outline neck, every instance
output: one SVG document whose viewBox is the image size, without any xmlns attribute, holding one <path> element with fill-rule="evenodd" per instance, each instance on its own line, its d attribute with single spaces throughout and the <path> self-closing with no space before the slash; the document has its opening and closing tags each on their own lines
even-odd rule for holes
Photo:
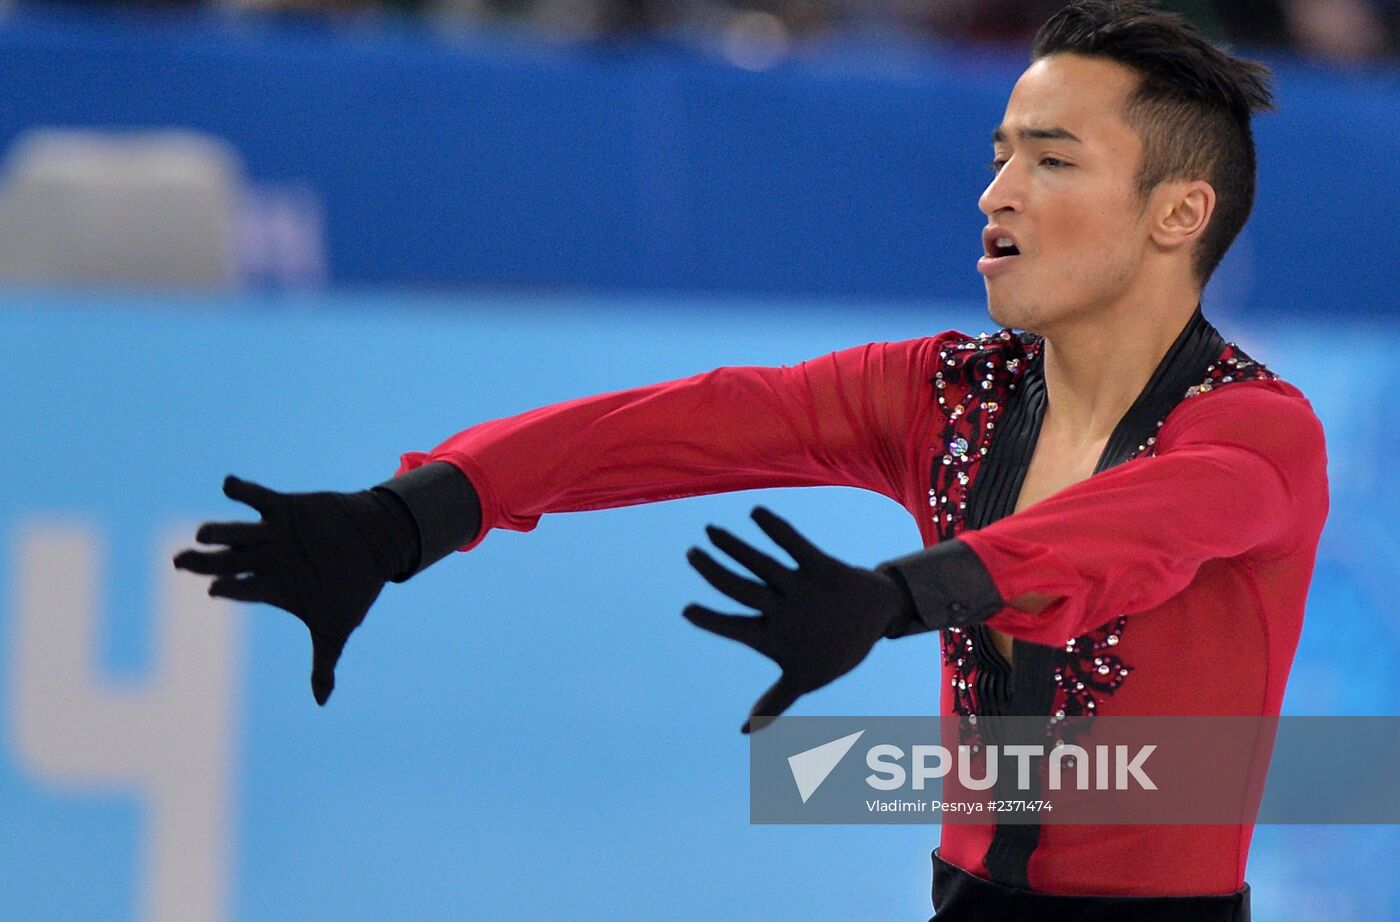
<svg viewBox="0 0 1400 922">
<path fill-rule="evenodd" d="M 1194 312 L 1200 294 L 1152 306 L 1137 304 L 1133 310 L 1106 311 L 1044 332 L 1044 374 L 1048 407 L 1044 423 L 1061 438 L 1083 444 L 1105 441 L 1146 386 L 1150 378 Z"/>
</svg>

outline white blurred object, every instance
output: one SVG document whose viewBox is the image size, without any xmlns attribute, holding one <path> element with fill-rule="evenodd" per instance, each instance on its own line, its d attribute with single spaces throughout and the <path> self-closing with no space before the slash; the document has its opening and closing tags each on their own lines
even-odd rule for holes
<svg viewBox="0 0 1400 922">
<path fill-rule="evenodd" d="M 788 54 L 791 44 L 789 31 L 782 19 L 770 13 L 754 11 L 745 11 L 734 14 L 724 34 L 723 41 L 724 53 L 730 62 L 739 67 L 755 71 L 765 70 L 776 65 Z"/>
<path fill-rule="evenodd" d="M 12 281 L 93 284 L 172 285 L 184 287 L 226 287 L 237 282 L 236 232 L 245 182 L 240 156 L 229 145 L 209 136 L 189 132 L 115 133 L 39 128 L 20 137 L 10 151 L 0 191 L 0 278 Z"/>
<path fill-rule="evenodd" d="M 1302 50 L 1338 62 L 1363 62 L 1379 58 L 1385 51 L 1385 25 L 1375 6 L 1365 0 L 1289 0 L 1285 7 L 1291 32 Z"/>
</svg>

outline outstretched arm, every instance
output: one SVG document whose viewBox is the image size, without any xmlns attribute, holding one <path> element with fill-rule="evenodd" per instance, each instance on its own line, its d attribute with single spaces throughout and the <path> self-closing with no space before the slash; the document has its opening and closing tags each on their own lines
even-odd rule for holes
<svg viewBox="0 0 1400 922">
<path fill-rule="evenodd" d="M 430 452 L 404 455 L 402 471 L 436 460 L 454 464 L 473 482 L 481 497 L 482 527 L 473 544 L 495 528 L 530 531 L 544 514 L 610 508 L 704 494 L 771 487 L 836 485 L 871 489 L 901 501 L 924 492 L 912 460 L 932 427 L 933 396 L 929 381 L 942 338 L 875 344 L 840 351 L 789 367 L 724 367 L 699 375 L 640 388 L 579 399 L 476 425 L 451 437 Z"/>
<path fill-rule="evenodd" d="M 430 453 L 406 455 L 399 477 L 359 493 L 281 493 L 230 477 L 224 491 L 262 514 L 261 522 L 207 523 L 196 540 L 222 548 L 184 551 L 174 559 L 176 567 L 215 577 L 210 594 L 282 607 L 306 623 L 313 640 L 313 693 L 323 705 L 334 684 L 334 666 L 351 632 L 359 625 L 387 581 L 405 579 L 457 549 L 476 545 L 493 526 L 529 531 L 544 513 L 618 506 L 707 493 L 772 486 L 843 485 L 866 487 L 897 498 L 911 491 L 910 443 L 928 429 L 919 416 L 928 400 L 926 364 L 937 339 L 848 349 L 788 368 L 724 368 L 682 380 L 572 401 L 471 427 Z"/>
</svg>

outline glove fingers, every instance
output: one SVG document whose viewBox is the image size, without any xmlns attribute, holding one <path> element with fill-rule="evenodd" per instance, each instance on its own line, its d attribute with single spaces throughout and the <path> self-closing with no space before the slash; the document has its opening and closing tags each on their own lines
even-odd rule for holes
<svg viewBox="0 0 1400 922">
<path fill-rule="evenodd" d="M 766 633 L 762 617 L 722 614 L 696 604 L 691 604 L 684 609 L 682 615 L 692 624 L 706 631 L 740 642 L 765 655 L 769 655 Z"/>
<path fill-rule="evenodd" d="M 223 575 L 212 581 L 207 592 L 210 596 L 226 598 L 237 601 L 250 602 L 270 602 L 270 587 L 266 580 L 256 576 L 241 577 L 233 575 Z"/>
<path fill-rule="evenodd" d="M 782 588 L 790 582 L 792 574 L 790 570 L 771 557 L 722 528 L 711 525 L 706 528 L 707 535 L 716 546 L 774 588 Z"/>
<path fill-rule="evenodd" d="M 233 475 L 227 475 L 223 485 L 223 492 L 230 498 L 248 505 L 266 517 L 281 494 L 253 482 L 243 480 Z"/>
<path fill-rule="evenodd" d="M 687 560 L 711 586 L 736 601 L 760 611 L 766 610 L 776 599 L 771 589 L 759 583 L 741 577 L 722 566 L 701 548 L 691 548 L 687 553 Z"/>
<path fill-rule="evenodd" d="M 806 539 L 789 523 L 762 506 L 753 508 L 751 516 L 761 529 L 781 547 L 802 567 L 821 563 L 827 559 L 827 555 Z"/>
<path fill-rule="evenodd" d="M 311 629 L 310 633 L 312 644 L 313 662 L 311 676 L 311 685 L 313 694 L 318 704 L 324 706 L 335 686 L 335 670 L 349 636 L 348 632 L 328 634 L 322 630 Z"/>
<path fill-rule="evenodd" d="M 174 558 L 174 567 L 196 574 L 215 576 L 230 576 L 254 570 L 262 555 L 253 550 L 237 548 L 229 548 L 224 550 L 209 552 L 190 550 L 183 551 Z"/>
<path fill-rule="evenodd" d="M 324 706 L 333 691 L 335 684 L 334 666 L 339 657 L 338 652 L 334 657 L 329 657 L 317 651 L 317 645 L 313 642 L 313 666 L 311 676 L 311 686 L 314 697 L 318 705 Z"/>
<path fill-rule="evenodd" d="M 803 692 L 785 671 L 777 682 L 766 691 L 755 704 L 749 718 L 741 728 L 741 732 L 748 733 L 753 729 L 754 718 L 779 716 L 795 703 Z"/>
<path fill-rule="evenodd" d="M 195 536 L 197 542 L 205 544 L 222 544 L 237 547 L 251 546 L 267 540 L 267 526 L 262 523 L 234 522 L 212 522 L 201 525 Z"/>
</svg>

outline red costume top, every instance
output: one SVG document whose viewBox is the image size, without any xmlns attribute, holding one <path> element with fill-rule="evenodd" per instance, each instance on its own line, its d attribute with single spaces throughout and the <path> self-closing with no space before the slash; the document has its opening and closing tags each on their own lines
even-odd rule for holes
<svg viewBox="0 0 1400 922">
<path fill-rule="evenodd" d="M 1009 670 L 980 626 L 943 631 L 942 712 L 967 715 L 1034 692 L 1050 714 L 1172 715 L 1278 715 L 1302 622 L 1306 593 L 1328 504 L 1323 430 L 1304 396 L 1217 335 L 1197 312 L 1109 443 L 1121 455 L 1112 466 L 1014 515 L 1010 515 L 1044 407 L 1039 338 L 1006 332 L 975 338 L 951 331 L 931 338 L 850 348 L 791 367 L 728 367 L 668 383 L 580 399 L 473 426 L 429 452 L 404 455 L 402 470 L 446 460 L 464 472 L 480 494 L 483 527 L 471 547 L 492 527 L 528 532 L 545 513 L 596 509 L 751 488 L 840 485 L 872 489 L 897 501 L 916 517 L 925 546 L 957 536 L 978 555 L 1005 600 L 1033 591 L 1060 597 L 1037 615 L 1005 607 L 986 623 L 1018 639 L 1014 681 L 994 679 Z M 1252 826 L 1046 826 L 1019 853 L 1020 886 L 1053 894 L 1226 894 L 1241 890 Z M 992 877 L 986 858 L 1000 827 L 990 824 L 943 826 L 941 858 L 982 877 Z"/>
</svg>

